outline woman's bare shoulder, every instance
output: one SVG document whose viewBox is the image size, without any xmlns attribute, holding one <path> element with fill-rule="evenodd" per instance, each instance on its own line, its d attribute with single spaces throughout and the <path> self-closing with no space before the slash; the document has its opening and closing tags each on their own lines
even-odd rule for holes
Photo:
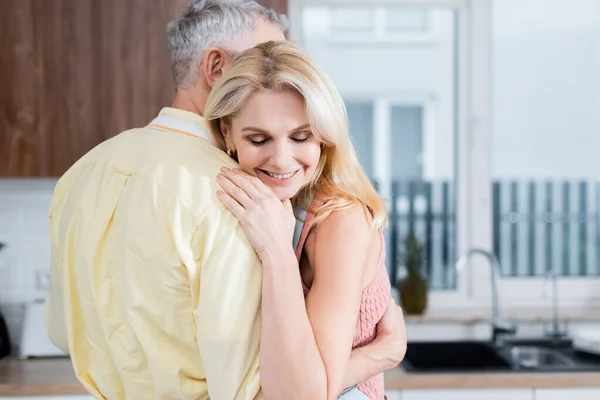
<svg viewBox="0 0 600 400">
<path fill-rule="evenodd" d="M 346 209 L 338 210 L 333 212 L 326 218 L 317 224 L 311 231 L 306 243 L 306 252 L 310 263 L 316 271 L 325 265 L 328 269 L 337 267 L 347 269 L 356 266 L 357 269 L 365 272 L 370 275 L 365 269 L 373 255 L 377 253 L 380 245 L 379 232 L 372 225 L 372 217 L 366 208 L 360 205 L 354 205 Z"/>
</svg>

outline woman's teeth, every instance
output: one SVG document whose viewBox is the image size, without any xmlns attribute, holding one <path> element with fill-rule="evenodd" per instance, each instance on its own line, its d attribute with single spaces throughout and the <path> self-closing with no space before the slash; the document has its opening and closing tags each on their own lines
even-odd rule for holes
<svg viewBox="0 0 600 400">
<path fill-rule="evenodd" d="M 276 174 L 266 171 L 265 171 L 268 175 L 276 179 L 282 180 L 285 179 L 291 178 L 296 172 L 296 171 L 290 173 L 284 174 Z"/>
</svg>

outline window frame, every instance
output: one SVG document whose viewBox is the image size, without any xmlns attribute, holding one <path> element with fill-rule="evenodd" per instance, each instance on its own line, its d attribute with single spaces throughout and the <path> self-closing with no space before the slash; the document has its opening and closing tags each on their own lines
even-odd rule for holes
<svg viewBox="0 0 600 400">
<path fill-rule="evenodd" d="M 458 256 L 471 248 L 493 249 L 491 149 L 492 129 L 492 54 L 493 42 L 491 22 L 492 0 L 452 1 L 405 1 L 401 4 L 437 7 L 441 5 L 458 8 L 457 27 L 457 68 L 458 73 L 457 92 L 457 126 L 455 142 L 456 230 L 456 247 Z M 459 315 L 464 318 L 488 315 L 491 309 L 491 271 L 484 259 L 475 256 L 466 268 L 456 275 L 456 290 L 430 292 L 427 315 Z M 503 277 L 499 283 L 501 312 L 516 315 L 523 312 L 527 315 L 550 315 L 549 287 L 544 277 L 529 277 L 525 278 Z M 583 278 L 559 277 L 557 281 L 559 308 L 563 312 L 571 310 L 585 310 L 600 311 L 600 277 L 587 277 Z M 400 4 L 396 1 L 378 0 L 372 2 L 368 0 L 290 0 L 292 30 L 289 36 L 301 43 L 302 33 L 294 26 L 301 26 L 301 15 L 298 11 L 303 5 L 381 5 Z M 374 152 L 386 146 L 385 123 L 389 124 L 389 107 L 384 104 L 392 100 L 371 95 L 380 99 L 374 111 Z M 345 99 L 368 100 L 369 94 L 343 93 Z M 377 153 L 376 161 L 389 164 L 388 155 Z M 381 188 L 384 196 L 390 191 L 385 186 Z"/>
<path fill-rule="evenodd" d="M 439 19 L 436 13 L 426 9 L 427 28 L 422 31 L 408 32 L 389 32 L 386 16 L 388 8 L 384 7 L 375 7 L 373 17 L 373 24 L 374 30 L 362 32 L 363 31 L 352 32 L 342 31 L 338 32 L 333 27 L 333 13 L 335 9 L 330 10 L 328 18 L 327 40 L 331 43 L 340 44 L 350 44 L 354 45 L 358 44 L 369 45 L 394 44 L 432 44 L 439 40 Z"/>
</svg>

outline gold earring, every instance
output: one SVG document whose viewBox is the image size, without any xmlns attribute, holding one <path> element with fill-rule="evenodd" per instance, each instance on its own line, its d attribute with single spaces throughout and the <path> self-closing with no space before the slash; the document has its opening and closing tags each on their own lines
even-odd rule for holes
<svg viewBox="0 0 600 400">
<path fill-rule="evenodd" d="M 227 151 L 228 156 L 231 156 L 232 154 L 232 152 L 230 148 L 228 148 Z"/>
</svg>

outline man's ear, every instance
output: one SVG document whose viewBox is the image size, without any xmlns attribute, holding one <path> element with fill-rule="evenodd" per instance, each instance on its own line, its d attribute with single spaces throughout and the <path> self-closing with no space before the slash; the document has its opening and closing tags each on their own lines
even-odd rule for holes
<svg viewBox="0 0 600 400">
<path fill-rule="evenodd" d="M 201 65 L 201 72 L 204 76 L 204 78 L 209 87 L 212 88 L 214 84 L 223 74 L 224 68 L 230 60 L 228 55 L 223 50 L 216 48 L 209 48 L 204 54 Z"/>
</svg>

